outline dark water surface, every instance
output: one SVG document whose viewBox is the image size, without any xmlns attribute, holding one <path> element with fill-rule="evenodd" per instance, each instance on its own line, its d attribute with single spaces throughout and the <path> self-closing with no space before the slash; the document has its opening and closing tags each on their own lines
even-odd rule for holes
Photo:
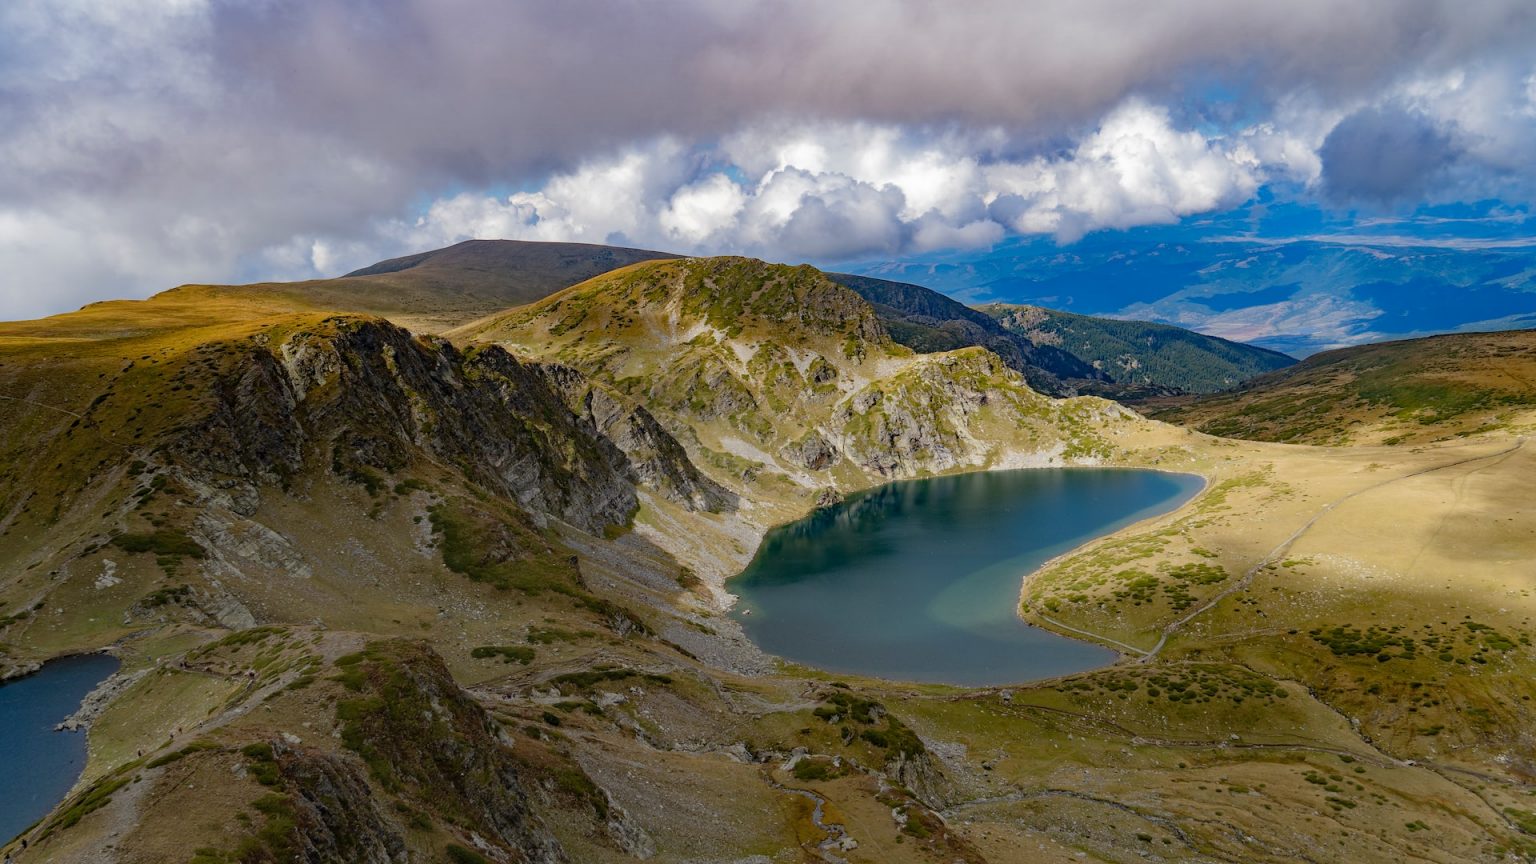
<svg viewBox="0 0 1536 864">
<path fill-rule="evenodd" d="M 86 695 L 119 668 L 118 659 L 105 655 L 95 654 L 74 656 L 48 662 L 36 673 L 0 685 L 0 844 L 9 841 L 46 814 L 61 801 L 82 773 L 86 763 L 87 743 L 84 732 L 54 732 L 54 727 L 77 710 Z"/>
<path fill-rule="evenodd" d="M 845 502 L 769 532 L 750 567 L 726 586 L 741 598 L 733 613 L 760 648 L 790 660 L 827 670 L 893 679 L 971 685 L 1017 683 L 1097 668 L 1114 660 L 1110 650 L 1028 626 L 1016 616 L 1022 578 L 1050 558 L 1131 523 L 1176 509 L 1202 488 L 1201 477 L 1141 470 L 1071 468 L 985 472 L 899 482 L 852 496 Z"/>
</svg>

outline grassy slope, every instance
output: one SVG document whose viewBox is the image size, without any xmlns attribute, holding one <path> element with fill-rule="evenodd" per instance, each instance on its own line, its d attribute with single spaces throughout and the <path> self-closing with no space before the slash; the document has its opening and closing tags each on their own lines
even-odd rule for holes
<svg viewBox="0 0 1536 864">
<path fill-rule="evenodd" d="M 1425 832 L 1412 801 L 1440 797 L 1458 785 L 1477 793 L 1459 806 L 1479 824 L 1459 854 L 1440 847 L 1437 860 L 1495 858 L 1506 846 L 1490 839 L 1528 813 L 1536 763 L 1525 756 L 1533 746 L 1536 609 L 1528 576 L 1516 562 L 1536 554 L 1536 514 L 1515 490 L 1533 457 L 1521 440 L 1502 437 L 1428 448 L 1366 448 L 1331 451 L 1261 445 L 1229 445 L 1207 453 L 1216 482 L 1186 511 L 1090 545 L 1053 562 L 1029 579 L 1024 594 L 1027 619 L 1135 647 L 1119 675 L 1091 675 L 1069 693 L 1080 710 L 1108 718 L 1142 738 L 1230 739 L 1271 755 L 1221 756 L 1223 784 L 1254 790 L 1257 777 L 1264 811 L 1281 810 L 1274 798 L 1310 799 L 1337 824 L 1341 843 L 1361 843 L 1357 854 L 1372 859 L 1386 856 L 1391 843 Z M 1204 782 L 1208 808 L 1232 798 L 1208 773 L 1180 771 L 1164 782 Z M 1247 807 L 1248 831 L 1273 835 L 1286 818 Z M 1349 741 L 1350 762 L 1306 756 L 1296 743 L 1336 750 Z M 1288 716 L 1298 697 L 1322 712 L 1311 721 Z M 1375 789 L 1367 779 L 1409 781 L 1422 791 Z M 1264 694 L 1270 684 L 1289 689 L 1283 704 Z M 1410 778 L 1405 759 L 1436 776 Z"/>
<path fill-rule="evenodd" d="M 1123 387 L 1170 388 L 1192 393 L 1208 393 L 1228 389 L 1257 375 L 1290 366 L 1296 361 L 1283 354 L 1156 323 L 1098 318 L 1031 306 L 1007 304 L 991 304 L 978 308 L 1010 331 L 1037 343 L 1056 347 L 1079 357 Z"/>
<path fill-rule="evenodd" d="M 1199 399 L 1173 401 L 1161 407 L 1150 406 L 1153 416 L 1218 435 L 1261 440 L 1337 445 L 1360 443 L 1418 443 L 1495 430 L 1515 421 L 1536 406 L 1536 330 L 1491 333 L 1455 334 L 1348 348 L 1315 355 L 1293 367 L 1254 379 L 1236 390 Z"/>
<path fill-rule="evenodd" d="M 239 357 L 224 347 L 262 332 L 280 338 L 281 334 L 320 327 L 325 316 L 280 305 L 227 298 L 205 289 L 183 288 L 144 302 L 125 301 L 94 304 L 74 313 L 41 320 L 0 324 L 0 393 L 7 410 L 0 412 L 0 465 L 6 467 L 0 485 L 0 552 L 10 557 L 33 545 L 29 541 L 42 532 L 90 531 L 101 518 L 98 511 L 123 505 L 128 489 L 123 465 L 148 455 L 155 443 L 207 403 L 208 393 L 189 384 L 230 370 Z"/>
<path fill-rule="evenodd" d="M 1078 420 L 1108 444 L 1112 462 L 1199 472 L 1212 486 L 1192 507 L 1068 554 L 1028 582 L 1029 613 L 1142 648 L 1191 611 L 1154 660 L 1005 692 L 853 681 L 843 690 L 812 669 L 762 673 L 724 620 L 689 598 L 690 575 L 652 539 L 741 561 L 766 523 L 803 513 L 824 483 L 852 489 L 881 479 L 855 459 L 808 486 L 775 445 L 831 422 L 853 394 L 877 392 L 931 427 L 960 414 L 966 446 L 1017 440 L 1015 417 L 1037 409 L 1042 437 L 1098 402 L 1044 403 L 975 351 L 918 358 L 869 331 L 861 349 L 839 334 L 866 324 L 865 310 L 834 293 L 786 326 L 771 319 L 828 289 L 810 273 L 780 271 L 753 293 L 690 290 L 682 265 L 643 265 L 617 275 L 634 307 L 589 283 L 497 325 L 496 338 L 585 366 L 661 406 L 702 467 L 752 495 L 751 515 L 728 520 L 647 500 L 637 533 L 611 539 L 550 532 L 551 557 L 508 573 L 505 587 L 471 578 L 497 517 L 433 535 L 432 511 L 479 498 L 450 473 L 390 476 L 378 488 L 320 471 L 295 478 L 294 495 L 269 488 L 251 522 L 283 535 L 310 566 L 306 577 L 238 562 L 233 573 L 204 560 L 67 544 L 102 528 L 97 504 L 71 506 L 50 523 L 53 492 L 95 482 L 110 499 L 117 480 L 87 477 L 106 451 L 178 421 L 188 390 L 172 390 L 209 361 L 205 345 L 272 327 L 321 328 L 325 316 L 194 289 L 0 330 L 0 392 L 44 403 L 5 416 L 8 443 L 28 435 L 65 468 L 25 512 L 8 504 L 2 613 L 47 599 L 43 609 L 0 635 L 25 657 L 98 646 L 124 636 L 128 671 L 147 670 L 96 724 L 87 783 L 59 812 L 80 818 L 34 849 L 35 860 L 88 860 L 112 843 L 122 861 L 150 861 L 272 840 L 263 795 L 297 791 L 293 777 L 262 787 L 243 746 L 273 739 L 351 759 L 338 706 L 359 698 L 336 661 L 384 635 L 425 638 L 480 696 L 532 778 L 545 778 L 544 819 L 576 861 L 632 861 L 607 824 L 614 803 L 655 842 L 659 862 L 769 854 L 822 839 L 806 802 L 769 782 L 818 792 L 861 845 L 841 856 L 860 861 L 1138 860 L 1150 851 L 1170 860 L 1493 860 L 1522 844 L 1518 814 L 1532 811 L 1530 753 L 1533 601 L 1524 563 L 1536 556 L 1524 486 L 1532 456 L 1501 435 L 1428 447 L 1327 450 L 1219 441 L 1150 423 Z M 188 582 L 201 593 L 212 576 L 274 632 L 246 644 L 213 643 L 228 632 L 189 602 L 124 616 L 151 592 Z M 374 782 L 413 851 L 437 858 L 474 823 L 442 802 Z M 1019 401 L 1005 411 L 959 412 L 954 393 L 1014 391 Z M 754 402 L 694 402 L 702 369 L 712 397 L 739 381 Z M 641 632 L 583 598 L 589 591 L 649 625 Z M 749 264 L 726 262 L 692 288 L 720 287 Z M 784 769 L 795 747 L 843 760 Z M 886 780 L 882 772 L 944 812 L 948 828 Z M 896 722 L 849 708 L 848 698 L 883 702 Z M 565 590 L 515 578 L 548 565 Z M 157 492 L 146 511 L 175 514 L 175 494 Z M 837 371 L 818 395 L 812 353 Z M 903 451 L 897 464 L 925 471 L 935 456 Z M 168 764 L 149 765 L 196 742 L 212 745 Z M 15 555 L 57 549 L 30 572 Z M 23 465 L 37 445 L 15 444 L 7 465 Z M 928 743 L 909 753 L 905 728 Z M 101 588 L 108 560 L 120 582 Z M 652 267 L 683 281 L 649 279 Z"/>
</svg>

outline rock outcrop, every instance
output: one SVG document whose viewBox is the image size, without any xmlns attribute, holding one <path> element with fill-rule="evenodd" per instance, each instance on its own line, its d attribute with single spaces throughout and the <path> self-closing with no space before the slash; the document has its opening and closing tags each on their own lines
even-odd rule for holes
<svg viewBox="0 0 1536 864">
<path fill-rule="evenodd" d="M 814 471 L 823 470 L 832 466 L 841 458 L 840 452 L 818 432 L 813 430 L 784 450 L 783 455 L 792 462 Z"/>
<path fill-rule="evenodd" d="M 233 369 L 210 382 L 214 397 L 206 414 L 183 426 L 167 449 L 187 472 L 222 494 L 229 509 L 247 515 L 255 509 L 261 483 L 283 483 L 311 464 L 329 464 L 333 472 L 365 482 L 380 472 L 397 472 L 423 458 L 463 474 L 467 479 L 534 512 L 556 517 L 591 532 L 626 523 L 637 507 L 634 467 L 615 443 L 598 432 L 590 418 L 574 415 L 544 376 L 497 347 L 460 351 L 446 341 L 417 339 L 404 330 L 379 320 L 329 319 L 321 332 L 298 332 L 276 346 L 263 334 L 236 346 L 241 355 Z"/>
<path fill-rule="evenodd" d="M 565 851 L 530 808 L 530 789 L 523 772 L 505 744 L 498 724 L 471 698 L 456 685 L 441 659 L 427 647 L 414 642 L 375 643 L 347 666 L 360 698 L 338 705 L 344 744 L 364 759 L 379 785 L 409 793 L 413 804 L 450 817 L 472 846 L 476 836 L 500 855 L 533 864 L 557 864 L 566 860 Z"/>
<path fill-rule="evenodd" d="M 294 825 L 292 843 L 297 860 L 325 864 L 400 864 L 410 860 L 401 827 L 380 802 L 369 786 L 365 770 L 356 760 L 325 752 L 288 748 L 279 740 L 272 745 L 282 776 L 290 790 L 288 799 Z"/>
<path fill-rule="evenodd" d="M 1009 421 L 1016 436 L 1028 436 L 1031 420 L 1039 420 L 1050 401 L 1024 387 L 1021 378 L 993 353 L 975 348 L 927 357 L 897 375 L 871 384 L 842 403 L 832 419 L 833 429 L 847 456 L 871 473 L 884 478 L 906 477 L 920 470 L 944 471 L 985 458 L 987 442 L 977 440 L 973 422 L 984 410 Z"/>
<path fill-rule="evenodd" d="M 702 474 L 693 463 L 680 443 L 644 408 L 597 385 L 575 368 L 561 364 L 541 364 L 535 366 L 574 411 L 627 456 L 640 482 L 668 499 L 679 503 L 689 510 L 720 512 L 736 509 L 739 497 Z"/>
</svg>

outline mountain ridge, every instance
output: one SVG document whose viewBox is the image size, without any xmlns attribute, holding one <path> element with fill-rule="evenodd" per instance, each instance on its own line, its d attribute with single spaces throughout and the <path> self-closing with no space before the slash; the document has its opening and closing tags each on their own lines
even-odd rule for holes
<svg viewBox="0 0 1536 864">
<path fill-rule="evenodd" d="M 1205 394 L 1235 387 L 1258 374 L 1294 364 L 1297 360 L 1280 352 L 1202 334 L 1182 328 L 1150 322 L 1088 316 L 1024 304 L 986 304 L 976 308 L 1010 330 L 1037 344 L 1052 344 L 1078 358 L 1119 386 L 1119 394 L 1137 396 L 1136 387 L 1152 392 L 1148 395 L 1169 395 L 1168 390 Z"/>
<path fill-rule="evenodd" d="M 387 317 L 417 332 L 439 332 L 512 306 L 525 304 L 604 272 L 638 262 L 679 257 L 670 253 L 592 244 L 502 240 L 469 240 L 446 247 L 382 261 L 335 278 L 292 283 L 260 283 L 248 286 L 223 286 L 228 292 L 272 294 L 319 309 L 365 313 Z"/>
<path fill-rule="evenodd" d="M 987 316 L 944 295 L 921 286 L 847 274 L 833 274 L 827 278 L 854 291 L 874 305 L 897 341 L 923 354 L 975 345 L 996 353 L 1012 368 L 1024 375 L 1035 389 L 1054 395 L 1075 395 L 1077 389 L 1069 382 L 1075 379 L 1108 381 L 1107 377 L 1076 357 L 1051 346 L 1042 346 L 1010 334 Z"/>
<path fill-rule="evenodd" d="M 670 253 L 587 244 L 494 240 L 475 240 L 379 262 L 334 279 L 219 287 L 226 294 L 274 297 L 309 308 L 348 311 L 385 317 L 419 332 L 444 332 L 499 315 L 505 309 L 538 301 L 595 276 L 646 261 L 678 259 Z M 1032 340 L 1022 332 L 1010 332 L 969 306 L 923 286 L 848 274 L 828 273 L 828 277 L 872 301 L 888 330 L 901 342 L 923 353 L 978 345 L 999 354 L 1009 366 L 1024 374 L 1034 388 L 1057 397 L 1083 393 L 1121 399 L 1185 389 L 1164 381 L 1122 383 L 1112 380 L 1112 367 L 1099 368 L 1056 345 Z M 1203 359 L 1231 373 L 1242 367 L 1213 357 Z M 1142 368 L 1162 368 L 1153 362 Z"/>
<path fill-rule="evenodd" d="M 727 257 L 646 262 L 613 272 L 447 334 L 459 344 L 500 344 L 530 363 L 570 365 L 632 403 L 643 405 L 680 441 L 702 472 L 743 497 L 810 504 L 889 480 L 984 466 L 1063 464 L 1100 458 L 1108 453 L 1107 429 L 1137 424 L 1139 418 L 1113 403 L 1093 398 L 1053 400 L 1031 389 L 1023 375 L 980 345 L 924 354 L 898 343 L 873 304 L 814 268 Z M 723 547 L 700 541 L 693 546 L 657 539 L 691 567 L 720 580 L 745 564 L 722 537 Z"/>
</svg>

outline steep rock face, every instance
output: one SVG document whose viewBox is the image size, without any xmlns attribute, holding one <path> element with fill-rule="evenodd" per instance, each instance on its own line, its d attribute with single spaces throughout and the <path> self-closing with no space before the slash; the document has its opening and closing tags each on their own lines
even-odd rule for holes
<svg viewBox="0 0 1536 864">
<path fill-rule="evenodd" d="M 883 478 L 906 476 L 918 470 L 946 470 L 976 459 L 978 446 L 974 428 L 984 409 L 1010 422 L 1021 435 L 1029 432 L 1028 421 L 1047 415 L 1049 401 L 1020 385 L 1019 377 L 994 354 L 978 349 L 937 356 L 890 378 L 875 382 L 846 399 L 832 417 L 832 432 L 849 458 L 868 471 Z"/>
<path fill-rule="evenodd" d="M 1023 375 L 1031 387 L 1045 393 L 1058 396 L 1076 395 L 1077 390 L 1072 381 L 1109 381 L 1108 376 L 1084 361 L 1049 342 L 1037 341 L 1006 329 L 987 315 L 922 286 L 847 274 L 828 274 L 829 279 L 857 293 L 871 304 L 896 341 L 921 353 L 931 353 L 977 346 L 986 348 L 1001 357 L 1008 366 Z"/>
<path fill-rule="evenodd" d="M 690 510 L 721 512 L 735 509 L 739 497 L 701 473 L 689 458 L 685 449 L 645 408 L 627 401 L 594 384 L 578 370 L 562 364 L 540 364 L 534 366 L 565 399 L 573 410 L 628 457 L 641 483 Z"/>
<path fill-rule="evenodd" d="M 225 490 L 232 510 L 249 514 L 258 500 L 257 483 L 284 481 L 311 463 L 328 461 L 335 472 L 353 477 L 376 471 L 398 471 L 422 457 L 453 469 L 491 491 L 510 498 L 529 511 L 555 516 L 589 531 L 626 522 L 637 506 L 630 462 L 613 442 L 599 433 L 589 418 L 575 416 L 543 376 L 497 348 L 484 348 L 462 353 L 446 342 L 417 340 L 404 330 L 379 321 L 333 318 L 324 332 L 296 332 L 276 347 L 264 334 L 248 341 L 236 370 L 215 380 L 213 407 L 200 421 L 187 425 L 167 449 L 212 488 Z"/>
<path fill-rule="evenodd" d="M 362 757 L 379 783 L 410 797 L 418 804 L 451 818 L 460 829 L 478 836 L 499 855 L 534 864 L 557 864 L 567 859 L 562 847 L 530 808 L 531 785 L 504 742 L 499 724 L 455 684 L 443 661 L 425 645 L 401 642 L 373 643 L 366 652 L 346 659 L 347 676 L 361 697 L 338 705 L 344 744 Z"/>
<path fill-rule="evenodd" d="M 290 788 L 289 803 L 293 816 L 293 845 L 300 860 L 317 864 L 399 864 L 410 860 L 401 828 L 381 805 L 369 786 L 365 773 L 355 760 L 321 752 L 291 749 L 278 740 L 273 745 L 282 776 Z"/>
</svg>

